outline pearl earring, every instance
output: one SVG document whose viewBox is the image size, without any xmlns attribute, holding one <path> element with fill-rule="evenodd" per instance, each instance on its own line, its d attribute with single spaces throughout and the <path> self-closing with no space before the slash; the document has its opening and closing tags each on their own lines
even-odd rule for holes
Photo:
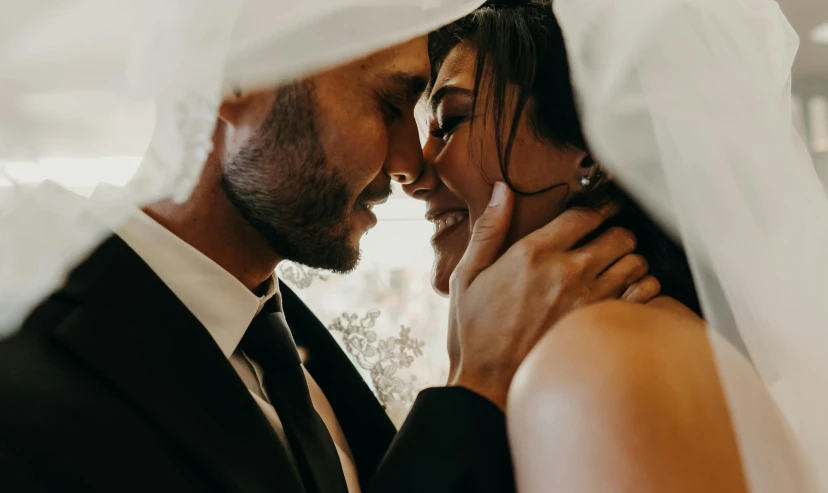
<svg viewBox="0 0 828 493">
<path fill-rule="evenodd" d="M 594 167 L 594 169 L 591 174 L 580 177 L 578 183 L 584 192 L 590 191 L 594 187 L 600 182 L 603 175 L 600 165 L 593 160 L 591 156 L 589 154 L 585 155 L 580 164 L 580 168 L 587 170 Z"/>
</svg>

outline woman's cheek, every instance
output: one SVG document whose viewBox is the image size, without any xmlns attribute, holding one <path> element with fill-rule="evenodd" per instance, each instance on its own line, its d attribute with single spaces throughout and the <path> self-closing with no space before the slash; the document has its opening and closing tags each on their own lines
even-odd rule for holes
<svg viewBox="0 0 828 493">
<path fill-rule="evenodd" d="M 470 214 L 470 225 L 486 210 L 495 183 L 502 180 L 502 175 L 499 168 L 496 149 L 493 143 L 481 141 L 475 138 L 469 140 L 467 130 L 463 138 L 456 141 L 450 141 L 449 145 L 453 145 L 452 153 L 457 153 L 452 160 L 453 165 L 447 168 L 444 174 L 441 170 L 441 177 L 448 187 L 467 204 Z M 479 131 L 471 135 L 479 135 Z"/>
</svg>

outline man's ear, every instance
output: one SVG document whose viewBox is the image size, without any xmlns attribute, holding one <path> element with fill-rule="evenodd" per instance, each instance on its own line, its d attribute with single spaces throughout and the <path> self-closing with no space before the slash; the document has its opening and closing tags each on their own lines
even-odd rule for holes
<svg viewBox="0 0 828 493">
<path fill-rule="evenodd" d="M 266 117 L 272 104 L 275 91 L 271 90 L 249 91 L 245 92 L 237 88 L 233 88 L 226 91 L 222 102 L 219 107 L 218 116 L 221 121 L 228 126 L 238 129 L 244 127 L 258 127 Z"/>
<path fill-rule="evenodd" d="M 218 117 L 225 123 L 235 127 L 239 125 L 243 111 L 248 104 L 250 99 L 249 94 L 243 94 L 241 87 L 237 84 L 225 84 L 224 96 L 218 112 Z"/>
<path fill-rule="evenodd" d="M 219 108 L 218 113 L 218 117 L 224 122 L 234 127 L 238 126 L 240 123 L 240 119 L 245 106 L 244 98 L 239 98 L 232 96 L 224 99 Z"/>
</svg>

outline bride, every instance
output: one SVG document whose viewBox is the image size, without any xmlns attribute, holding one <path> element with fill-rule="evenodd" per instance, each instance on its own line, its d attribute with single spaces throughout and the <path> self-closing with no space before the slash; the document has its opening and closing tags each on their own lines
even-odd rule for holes
<svg viewBox="0 0 828 493">
<path fill-rule="evenodd" d="M 521 492 L 563 491 L 574 492 L 629 491 L 712 492 L 747 492 L 749 487 L 742 464 L 759 460 L 752 449 L 740 449 L 714 355 L 686 256 L 680 247 L 617 185 L 592 154 L 577 109 L 563 37 L 552 10 L 541 3 L 529 0 L 487 5 L 428 36 L 432 75 L 427 94 L 427 139 L 424 146 L 424 171 L 417 181 L 403 187 L 410 196 L 423 200 L 440 225 L 432 241 L 435 254 L 434 289 L 447 295 L 450 277 L 469 241 L 474 223 L 484 210 L 495 182 L 504 181 L 515 192 L 513 221 L 506 246 L 547 224 L 564 210 L 579 206 L 601 207 L 612 203 L 621 212 L 602 227 L 621 226 L 636 234 L 638 252 L 656 278 L 635 287 L 649 292 L 644 299 L 661 294 L 645 305 L 610 301 L 579 309 L 557 323 L 524 362 L 513 383 L 507 410 L 518 487 Z M 781 416 L 740 349 L 721 339 L 718 352 L 725 348 L 724 363 L 738 369 L 741 386 L 754 390 L 754 405 L 769 410 L 762 434 L 767 443 L 791 455 L 796 453 Z M 784 491 L 807 491 L 794 475 Z"/>
</svg>

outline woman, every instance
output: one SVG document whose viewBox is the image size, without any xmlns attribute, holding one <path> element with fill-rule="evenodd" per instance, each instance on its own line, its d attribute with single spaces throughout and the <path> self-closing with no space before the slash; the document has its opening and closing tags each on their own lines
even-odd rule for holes
<svg viewBox="0 0 828 493">
<path fill-rule="evenodd" d="M 434 288 L 447 294 L 448 281 L 470 238 L 471 226 L 484 209 L 495 182 L 504 180 L 517 195 L 510 241 L 514 241 L 543 226 L 566 209 L 577 205 L 598 206 L 610 202 L 620 205 L 621 213 L 608 224 L 626 227 L 638 237 L 638 253 L 648 261 L 650 271 L 661 284 L 661 295 L 645 305 L 606 302 L 579 309 L 557 322 L 524 363 L 514 380 L 507 410 L 518 485 L 521 491 L 599 492 L 603 491 L 738 492 L 748 491 L 740 453 L 685 255 L 611 180 L 592 158 L 578 118 L 563 39 L 549 5 L 526 0 L 486 4 L 470 15 L 432 34 L 428 40 L 433 73 L 428 96 L 428 137 L 424 147 L 425 171 L 418 181 L 406 187 L 406 192 L 429 203 L 429 209 L 439 213 L 432 242 L 435 251 Z M 730 360 L 744 372 L 746 386 L 762 387 L 744 359 L 734 350 Z M 776 443 L 786 443 L 780 419 L 769 420 L 768 433 Z M 768 403 L 766 394 L 760 392 L 758 400 Z M 659 289 L 648 282 L 646 289 Z"/>
</svg>

